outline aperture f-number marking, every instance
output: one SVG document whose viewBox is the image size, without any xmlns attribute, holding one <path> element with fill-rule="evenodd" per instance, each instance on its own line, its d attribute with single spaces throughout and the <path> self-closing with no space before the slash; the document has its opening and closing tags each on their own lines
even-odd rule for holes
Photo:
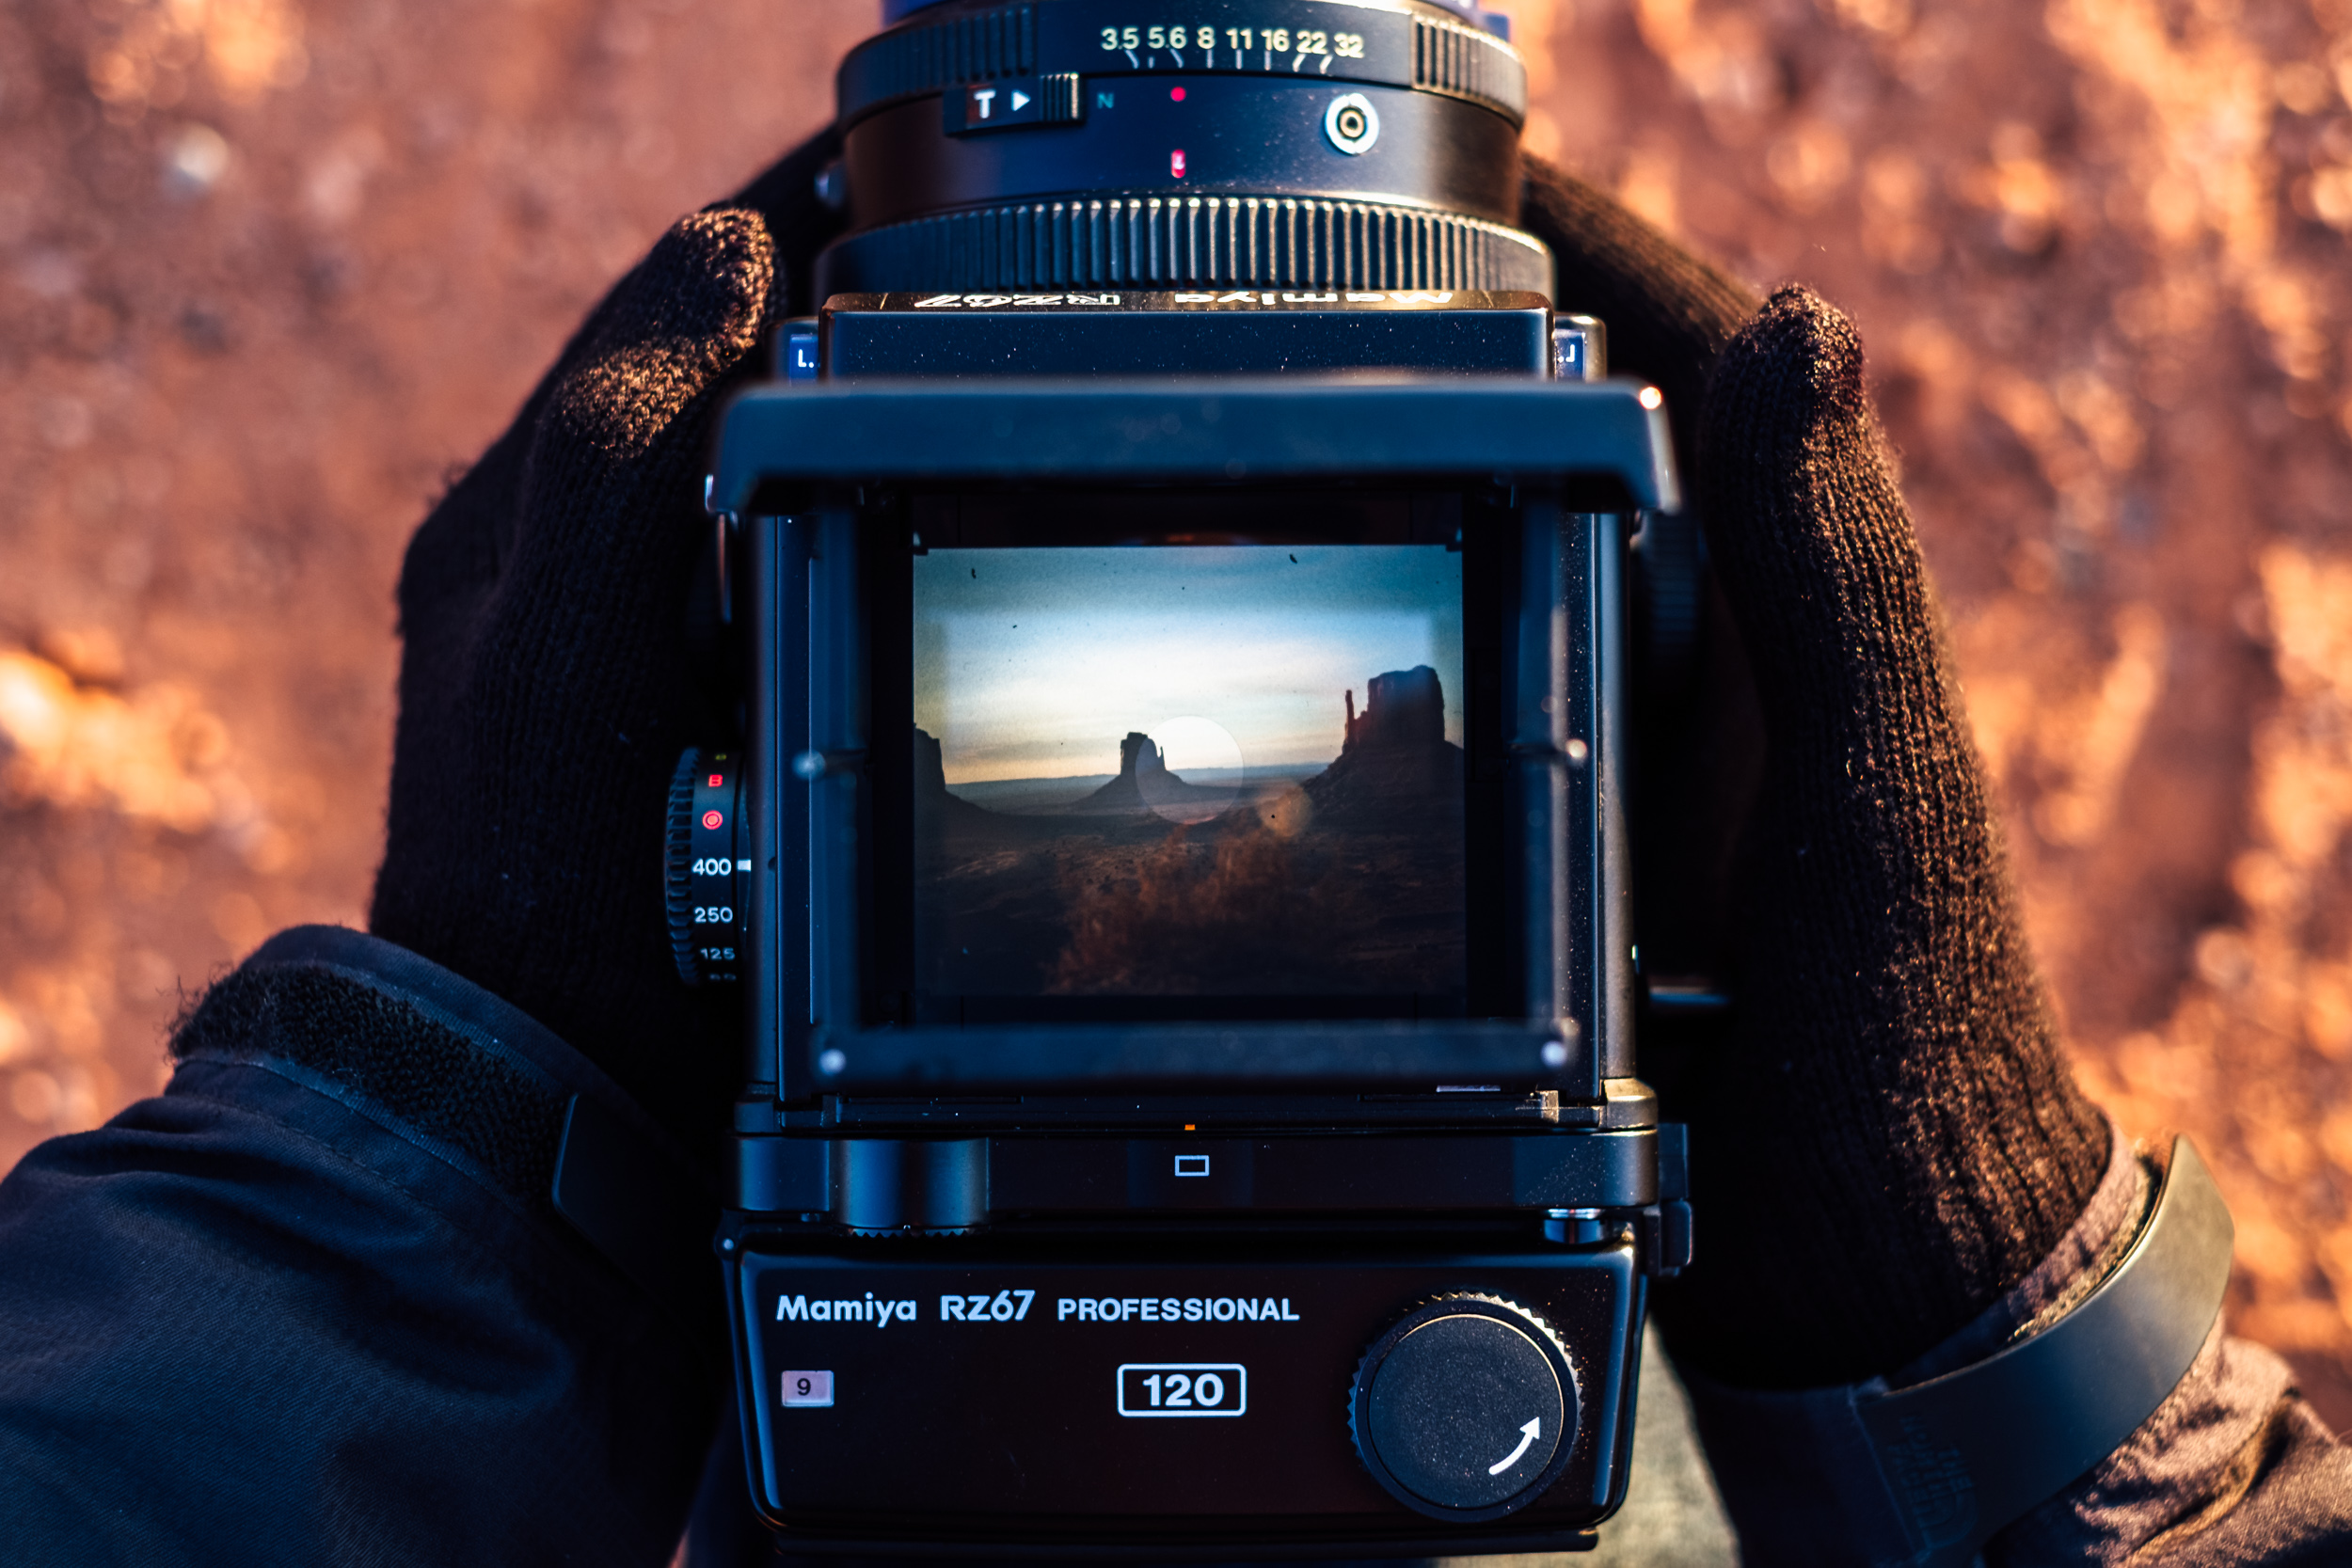
<svg viewBox="0 0 2352 1568">
<path fill-rule="evenodd" d="M 1214 69 L 1299 71 L 1311 58 L 1320 58 L 1319 69 L 1327 71 L 1330 59 L 1365 59 L 1367 40 L 1359 33 L 1279 27 L 1227 26 L 1221 30 L 1209 24 L 1110 25 L 1100 28 L 1099 40 L 1103 52 L 1127 55 L 1131 65 L 1142 70 L 1158 63 L 1158 55 L 1166 53 L 1172 68 L 1184 68 L 1184 50 L 1200 51 L 1205 68 Z M 1228 66 L 1219 55 L 1231 57 Z"/>
<path fill-rule="evenodd" d="M 1101 47 L 1107 52 L 1123 52 L 1141 48 L 1153 51 L 1195 48 L 1205 51 L 1215 49 L 1217 30 L 1209 26 L 1168 25 L 1131 26 L 1105 26 L 1100 30 Z"/>
<path fill-rule="evenodd" d="M 1133 1418 L 1240 1417 L 1247 1411 L 1247 1371 L 1241 1364 L 1144 1363 L 1121 1365 L 1118 1370 L 1118 1415 Z"/>
</svg>

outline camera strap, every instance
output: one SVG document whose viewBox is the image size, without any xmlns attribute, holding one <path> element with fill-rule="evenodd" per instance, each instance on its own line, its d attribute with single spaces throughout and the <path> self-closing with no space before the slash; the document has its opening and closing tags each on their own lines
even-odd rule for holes
<svg viewBox="0 0 2352 1568">
<path fill-rule="evenodd" d="M 606 1103 L 587 1094 L 576 1094 L 566 1103 L 549 1196 L 558 1213 L 629 1279 L 684 1325 L 698 1324 L 708 1313 L 707 1291 L 716 1271 L 710 1243 L 720 1212 L 705 1183 L 672 1152 L 644 1135 Z"/>
<path fill-rule="evenodd" d="M 1963 1568 L 1994 1535 L 2089 1472 L 2149 1419 L 2182 1380 L 2217 1324 L 2230 1266 L 2233 1227 L 2220 1193 L 2189 1139 L 2177 1138 L 2153 1210 L 2122 1259 L 2096 1288 L 2056 1321 L 1990 1356 L 1949 1373 L 1894 1389 L 1880 1379 L 1850 1387 L 1781 1393 L 1748 1392 L 1689 1377 L 1694 1410 L 1750 1560 Z M 1752 1539 L 1768 1522 L 1770 1539 Z"/>
</svg>

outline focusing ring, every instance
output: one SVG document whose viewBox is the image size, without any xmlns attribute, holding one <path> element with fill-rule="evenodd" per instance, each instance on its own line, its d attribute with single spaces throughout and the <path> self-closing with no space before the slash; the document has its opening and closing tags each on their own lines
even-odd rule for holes
<svg viewBox="0 0 2352 1568">
<path fill-rule="evenodd" d="M 1036 73 L 1036 6 L 1025 2 L 911 24 L 881 33 L 852 48 L 841 63 L 836 79 L 837 119 L 844 127 L 875 109 L 906 99 L 936 93 L 971 82 Z"/>
<path fill-rule="evenodd" d="M 849 235 L 825 250 L 818 262 L 818 293 L 992 288 L 1161 288 L 1192 286 L 1518 291 L 1552 293 L 1553 257 L 1538 240 L 1507 226 L 1461 214 L 1367 202 L 1289 197 L 1106 197 L 988 206 L 941 214 Z"/>
<path fill-rule="evenodd" d="M 843 129 L 879 108 L 976 82 L 1073 71 L 1089 77 L 1185 72 L 1365 82 L 1416 89 L 1476 103 L 1519 124 L 1527 112 L 1525 64 L 1507 41 L 1433 5 L 1407 0 L 1391 9 L 1318 0 L 1261 0 L 1216 7 L 1214 16 L 1190 19 L 1182 26 L 1140 26 L 1130 0 L 1025 0 L 1016 4 L 974 7 L 903 24 L 861 43 L 845 57 L 836 80 L 838 120 Z M 1186 35 L 1185 45 L 1172 47 L 1166 40 L 1176 32 Z"/>
</svg>

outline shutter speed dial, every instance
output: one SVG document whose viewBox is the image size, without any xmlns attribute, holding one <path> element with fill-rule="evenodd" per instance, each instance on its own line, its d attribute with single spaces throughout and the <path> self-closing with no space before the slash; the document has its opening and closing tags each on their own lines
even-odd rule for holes
<svg viewBox="0 0 2352 1568">
<path fill-rule="evenodd" d="M 744 928 L 743 916 L 750 885 L 749 834 L 740 831 L 739 752 L 689 749 L 681 757 L 671 785 L 666 847 L 665 894 L 674 954 L 680 976 L 689 985 L 733 984 L 739 979 Z"/>
<path fill-rule="evenodd" d="M 1580 1412 L 1576 1379 L 1565 1346 L 1541 1316 L 1505 1298 L 1464 1292 L 1425 1304 L 1407 1314 L 1368 1350 L 1359 1366 L 1350 1403 L 1350 1421 L 1358 1452 L 1376 1481 L 1399 1501 L 1427 1516 L 1469 1524 L 1505 1516 L 1533 1502 L 1560 1479 L 1574 1448 Z"/>
</svg>

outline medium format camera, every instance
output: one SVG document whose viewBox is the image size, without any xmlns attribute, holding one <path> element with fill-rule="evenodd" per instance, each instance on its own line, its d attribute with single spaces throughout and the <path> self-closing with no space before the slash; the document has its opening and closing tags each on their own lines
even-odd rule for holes
<svg viewBox="0 0 2352 1568">
<path fill-rule="evenodd" d="M 1495 17 L 1434 0 L 904 1 L 839 70 L 840 162 L 819 182 L 850 225 L 818 262 L 820 315 L 778 328 L 775 375 L 726 410 L 710 489 L 743 727 L 682 759 L 671 799 L 669 901 L 681 973 L 739 992 L 745 1061 L 723 1254 L 753 1499 L 797 1550 L 1067 1557 L 1426 1556 L 1584 1545 L 1625 1495 L 1647 1287 L 1689 1258 L 1682 1140 L 1634 1071 L 1635 955 L 1627 808 L 1630 544 L 1679 503 L 1659 395 L 1605 377 L 1601 324 L 1553 309 L 1550 255 L 1516 222 L 1525 76 Z"/>
</svg>

